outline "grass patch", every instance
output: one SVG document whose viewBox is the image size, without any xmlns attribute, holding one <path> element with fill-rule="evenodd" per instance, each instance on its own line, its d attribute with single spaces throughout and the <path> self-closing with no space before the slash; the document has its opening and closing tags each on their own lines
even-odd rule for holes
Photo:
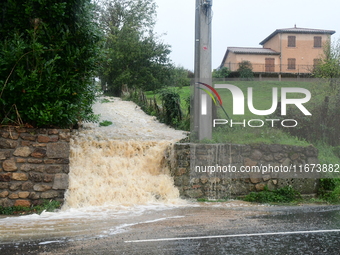
<svg viewBox="0 0 340 255">
<path fill-rule="evenodd" d="M 109 126 L 113 124 L 111 121 L 103 120 L 105 121 L 100 122 L 99 125 L 102 126 Z"/>
<path fill-rule="evenodd" d="M 44 200 L 42 204 L 40 205 L 29 207 L 16 206 L 10 207 L 4 207 L 0 206 L 0 215 L 17 215 L 36 214 L 40 214 L 44 211 L 53 212 L 61 207 L 61 203 L 58 201 L 52 201 Z"/>
<path fill-rule="evenodd" d="M 263 143 L 266 144 L 281 144 L 299 146 L 308 146 L 309 144 L 306 140 L 300 139 L 282 131 L 278 129 L 272 128 L 257 128 L 251 129 L 236 127 L 237 128 L 232 128 L 225 126 L 223 127 L 219 127 L 214 130 L 211 140 L 204 140 L 201 142 L 210 143 L 224 143 L 247 144 Z"/>
<path fill-rule="evenodd" d="M 335 204 L 340 204 L 340 178 L 339 173 L 328 172 L 325 178 L 320 179 L 320 186 L 318 192 L 318 198 L 328 203 Z M 340 164 L 339 146 L 336 147 L 328 145 L 324 143 L 318 142 L 320 143 L 315 144 L 319 151 L 318 157 L 320 161 L 320 164 L 324 164 L 331 165 Z"/>
<path fill-rule="evenodd" d="M 331 146 L 325 143 L 319 142 L 318 141 L 315 145 L 315 147 L 317 147 L 319 151 L 318 157 L 320 161 L 321 164 L 340 164 L 340 156 L 338 153 L 338 147 Z"/>
</svg>

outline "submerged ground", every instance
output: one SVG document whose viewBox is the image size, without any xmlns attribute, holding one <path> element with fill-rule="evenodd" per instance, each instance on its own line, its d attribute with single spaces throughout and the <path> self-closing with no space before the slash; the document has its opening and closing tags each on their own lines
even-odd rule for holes
<svg viewBox="0 0 340 255">
<path fill-rule="evenodd" d="M 289 207 L 277 206 L 260 206 L 237 201 L 231 201 L 224 203 L 195 203 L 182 206 L 164 207 L 158 206 L 141 209 L 137 207 L 128 211 L 120 211 L 117 215 L 108 217 L 102 211 L 102 217 L 95 217 L 91 212 L 82 219 L 76 214 L 69 218 L 69 224 L 66 228 L 62 219 L 60 225 L 51 218 L 49 227 L 44 223 L 46 229 L 32 232 L 20 240 L 19 236 L 14 240 L 1 243 L 0 254 L 7 254 L 108 254 L 211 254 L 332 254 L 339 254 L 340 240 L 340 206 L 293 206 Z M 20 219 L 18 224 L 23 223 Z"/>
<path fill-rule="evenodd" d="M 102 114 L 101 120 L 114 122 L 111 126 L 101 127 L 97 124 L 86 124 L 82 130 L 75 134 L 71 146 L 70 187 L 66 194 L 65 204 L 60 212 L 0 218 L 0 254 L 8 255 L 13 254 L 339 254 L 340 220 L 339 206 L 299 206 L 289 207 L 260 205 L 237 201 L 232 201 L 221 203 L 201 203 L 181 200 L 166 169 L 162 164 L 165 149 L 170 144 L 186 136 L 182 131 L 175 130 L 157 122 L 154 118 L 143 113 L 135 104 L 115 98 L 106 98 L 105 103 L 100 101 L 94 106 L 95 112 Z"/>
</svg>

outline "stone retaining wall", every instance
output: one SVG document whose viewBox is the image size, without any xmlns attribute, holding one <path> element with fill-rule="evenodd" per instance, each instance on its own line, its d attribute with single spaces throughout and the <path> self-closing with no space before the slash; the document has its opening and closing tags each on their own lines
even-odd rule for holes
<svg viewBox="0 0 340 255">
<path fill-rule="evenodd" d="M 247 194 L 252 191 L 262 191 L 266 186 L 271 190 L 288 185 L 292 186 L 303 194 L 311 194 L 317 190 L 318 182 L 318 176 L 306 175 L 304 179 L 301 174 L 297 179 L 292 176 L 280 176 L 276 174 L 258 174 L 250 173 L 239 178 L 223 173 L 211 173 L 205 172 L 195 173 L 195 165 L 215 165 L 256 166 L 269 164 L 279 166 L 314 164 L 318 163 L 318 150 L 312 146 L 304 147 L 280 145 L 263 145 L 207 144 L 191 144 L 175 144 L 171 152 L 172 156 L 168 162 L 175 184 L 179 189 L 181 196 L 185 198 L 210 198 L 214 199 L 229 198 Z M 0 206 L 27 206 L 39 204 L 43 199 L 50 199 L 63 201 L 65 192 L 68 187 L 69 159 L 71 131 L 67 129 L 36 129 L 5 127 L 0 127 Z"/>
<path fill-rule="evenodd" d="M 191 144 L 175 144 L 171 162 L 169 162 L 172 176 L 174 177 L 175 186 L 179 188 L 181 197 L 188 198 L 209 198 L 213 199 L 230 198 L 247 194 L 253 191 L 262 191 L 267 186 L 270 191 L 287 185 L 291 185 L 302 194 L 311 194 L 316 192 L 318 185 L 319 176 L 315 173 L 313 174 L 309 173 L 287 174 L 274 173 L 268 174 L 264 173 L 243 173 L 239 176 L 223 173 L 195 172 L 195 166 L 208 165 L 217 165 L 221 166 L 233 165 L 238 169 L 242 166 L 269 166 L 304 166 L 307 164 L 318 164 L 318 150 L 312 146 L 305 147 L 281 145 L 269 145 L 261 144 L 247 145 L 225 144 Z"/>
<path fill-rule="evenodd" d="M 0 206 L 27 206 L 39 204 L 43 199 L 50 199 L 63 201 L 64 194 L 68 187 L 69 159 L 70 147 L 69 143 L 71 135 L 69 129 L 36 129 L 5 127 L 0 127 Z"/>
</svg>

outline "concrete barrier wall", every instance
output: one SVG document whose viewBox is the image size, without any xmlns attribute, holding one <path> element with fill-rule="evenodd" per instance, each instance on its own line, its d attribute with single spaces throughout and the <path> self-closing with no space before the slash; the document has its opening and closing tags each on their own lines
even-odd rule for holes
<svg viewBox="0 0 340 255">
<path fill-rule="evenodd" d="M 69 143 L 71 135 L 69 129 L 36 129 L 5 127 L 0 127 L 0 206 L 28 206 L 37 204 L 44 199 L 51 199 L 63 201 L 64 194 L 68 187 L 69 159 L 70 147 Z"/>
<path fill-rule="evenodd" d="M 249 145 L 225 144 L 181 144 L 179 143 L 174 145 L 172 159 L 169 163 L 174 182 L 180 191 L 181 197 L 188 198 L 209 198 L 213 199 L 230 198 L 247 194 L 253 191 L 262 191 L 267 186 L 270 191 L 290 184 L 302 194 L 311 194 L 316 192 L 318 185 L 318 174 L 308 172 L 302 173 L 297 169 L 296 173 L 247 173 L 243 173 L 239 175 L 227 174 L 223 172 L 204 172 L 205 168 L 200 166 L 223 166 L 232 165 L 240 169 L 240 167 L 251 167 L 268 166 L 285 167 L 303 167 L 307 165 L 318 163 L 318 150 L 312 146 L 305 147 L 281 145 L 274 144 L 272 145 L 259 144 Z M 203 170 L 200 172 L 194 171 L 198 169 Z"/>
</svg>

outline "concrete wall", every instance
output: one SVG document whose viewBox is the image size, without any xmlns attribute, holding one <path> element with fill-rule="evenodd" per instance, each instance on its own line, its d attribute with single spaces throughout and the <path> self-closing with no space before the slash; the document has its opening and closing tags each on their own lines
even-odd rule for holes
<svg viewBox="0 0 340 255">
<path fill-rule="evenodd" d="M 311 194 L 316 192 L 318 185 L 318 178 L 317 174 L 305 173 L 294 174 L 266 173 L 244 173 L 237 175 L 222 173 L 195 172 L 195 166 L 206 165 L 217 165 L 221 166 L 230 164 L 238 167 L 238 170 L 242 166 L 258 166 L 262 165 L 283 166 L 298 166 L 308 164 L 318 164 L 318 152 L 316 148 L 312 146 L 304 147 L 281 145 L 267 145 L 263 144 L 251 145 L 221 144 L 175 144 L 173 151 L 172 160 L 170 164 L 171 173 L 174 178 L 175 185 L 179 188 L 181 197 L 188 198 L 210 198 L 215 199 L 236 197 L 254 191 L 261 191 L 267 186 L 271 191 L 287 185 L 291 185 L 303 194 Z"/>
<path fill-rule="evenodd" d="M 69 144 L 70 138 L 70 130 L 60 129 L 32 129 L 8 127 L 0 127 L 0 206 L 28 206 L 37 204 L 44 199 L 51 199 L 63 201 L 65 191 L 68 187 L 69 157 L 70 148 Z"/>
</svg>

